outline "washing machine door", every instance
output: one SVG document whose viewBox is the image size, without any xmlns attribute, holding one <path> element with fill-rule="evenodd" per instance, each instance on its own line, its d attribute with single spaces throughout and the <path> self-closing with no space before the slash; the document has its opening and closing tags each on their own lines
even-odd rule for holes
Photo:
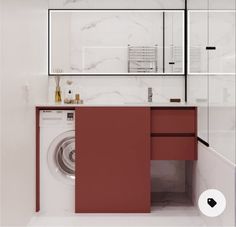
<svg viewBox="0 0 236 227">
<path fill-rule="evenodd" d="M 76 131 L 72 130 L 63 133 L 56 137 L 52 142 L 48 150 L 48 157 L 47 155 L 48 162 L 48 166 L 50 170 L 50 171 L 54 177 L 63 183 L 72 184 L 74 184 L 75 178 L 75 132 Z"/>
</svg>

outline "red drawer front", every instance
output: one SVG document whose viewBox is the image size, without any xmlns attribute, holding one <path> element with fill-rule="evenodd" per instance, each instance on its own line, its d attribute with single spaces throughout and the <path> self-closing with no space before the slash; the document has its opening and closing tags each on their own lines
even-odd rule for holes
<svg viewBox="0 0 236 227">
<path fill-rule="evenodd" d="M 195 160 L 197 159 L 196 148 L 196 137 L 152 137 L 151 146 L 151 159 L 154 160 Z"/>
<path fill-rule="evenodd" d="M 196 113 L 195 108 L 181 108 L 177 109 L 171 108 L 166 108 L 160 109 L 162 108 L 158 109 L 155 109 L 151 111 L 152 133 L 195 133 L 196 129 Z"/>
</svg>

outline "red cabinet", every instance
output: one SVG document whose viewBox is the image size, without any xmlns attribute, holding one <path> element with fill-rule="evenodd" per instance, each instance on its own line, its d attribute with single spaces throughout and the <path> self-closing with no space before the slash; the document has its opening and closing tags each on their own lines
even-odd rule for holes
<svg viewBox="0 0 236 227">
<path fill-rule="evenodd" d="M 193 107 L 156 107 L 152 108 L 146 107 L 76 107 L 76 153 L 75 200 L 75 212 L 80 213 L 85 212 L 89 213 L 94 212 L 115 212 L 119 213 L 130 212 L 150 212 L 150 196 L 151 190 L 150 186 L 151 182 L 150 177 L 150 160 L 197 160 L 197 109 Z M 36 140 L 37 144 L 36 151 L 36 211 L 40 210 L 39 198 L 40 194 L 39 185 L 40 181 L 39 168 L 39 109 L 55 109 L 54 107 L 38 107 L 36 114 L 37 123 Z M 57 107 L 56 109 L 73 109 L 75 107 Z"/>
<path fill-rule="evenodd" d="M 151 160 L 197 160 L 197 109 L 194 107 L 158 107 L 156 108 L 152 108 L 151 113 L 151 132 L 152 137 L 151 144 Z"/>
<path fill-rule="evenodd" d="M 75 207 L 76 212 L 150 212 L 150 129 L 150 108 L 140 107 L 81 107 L 76 109 L 76 173 L 75 196 L 76 196 Z"/>
</svg>

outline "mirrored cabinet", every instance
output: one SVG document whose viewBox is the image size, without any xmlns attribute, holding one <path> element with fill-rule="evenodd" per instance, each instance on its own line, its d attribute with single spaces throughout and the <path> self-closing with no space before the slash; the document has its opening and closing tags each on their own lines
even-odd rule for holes
<svg viewBox="0 0 236 227">
<path fill-rule="evenodd" d="M 164 63 L 164 73 L 184 74 L 184 47 L 185 49 L 184 40 L 184 12 L 172 11 L 168 11 L 164 13 L 165 17 L 164 18 L 164 43 L 165 52 Z"/>
<path fill-rule="evenodd" d="M 235 73 L 235 10 L 191 10 L 188 12 L 189 40 L 189 65 L 188 69 L 190 74 L 203 74 L 207 73 L 214 74 L 231 74 Z"/>
<path fill-rule="evenodd" d="M 125 74 L 179 74 L 184 75 L 184 59 L 183 55 L 184 51 L 184 10 L 49 10 L 49 75 L 52 75 L 59 71 L 63 74 L 68 75 L 95 74 Z"/>
</svg>

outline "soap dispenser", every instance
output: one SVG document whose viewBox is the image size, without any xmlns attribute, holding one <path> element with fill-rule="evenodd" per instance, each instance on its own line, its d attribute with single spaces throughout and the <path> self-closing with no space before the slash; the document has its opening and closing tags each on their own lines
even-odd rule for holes
<svg viewBox="0 0 236 227">
<path fill-rule="evenodd" d="M 64 95 L 64 103 L 69 104 L 75 103 L 74 102 L 75 95 L 74 93 L 74 89 L 73 82 L 69 80 L 67 81 L 66 82 L 66 83 Z"/>
</svg>

